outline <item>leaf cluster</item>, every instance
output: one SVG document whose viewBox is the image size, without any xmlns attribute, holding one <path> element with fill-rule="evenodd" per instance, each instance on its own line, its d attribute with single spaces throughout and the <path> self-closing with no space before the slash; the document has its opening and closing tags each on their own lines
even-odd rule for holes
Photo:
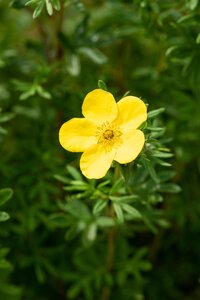
<svg viewBox="0 0 200 300">
<path fill-rule="evenodd" d="M 186 299 L 199 300 L 200 229 L 199 156 L 200 142 L 198 133 L 200 128 L 199 95 L 200 62 L 199 57 L 199 24 L 200 4 L 199 0 L 164 1 L 140 0 L 132 1 L 60 1 L 60 11 L 55 1 L 33 1 L 26 6 L 27 0 L 12 0 L 9 8 L 7 1 L 0 1 L 0 105 L 3 109 L 0 113 L 0 188 L 11 187 L 14 192 L 13 200 L 1 207 L 12 217 L 6 222 L 1 222 L 0 232 L 2 248 L 1 257 L 15 268 L 2 269 L 0 276 L 1 281 L 0 288 L 11 292 L 0 296 L 3 299 L 19 299 L 21 294 L 9 288 L 8 282 L 21 287 L 22 299 L 105 299 L 105 293 L 109 299 L 147 299 L 178 300 Z M 86 181 L 78 170 L 77 155 L 64 152 L 58 142 L 58 130 L 65 121 L 75 116 L 81 116 L 81 105 L 85 94 L 95 88 L 100 77 L 100 87 L 105 89 L 103 80 L 118 100 L 127 91 L 149 103 L 148 123 L 141 126 L 146 136 L 146 144 L 142 154 L 134 163 L 120 169 L 116 178 L 113 167 L 103 181 Z M 108 262 L 108 238 L 111 231 L 115 241 L 112 263 Z"/>
</svg>

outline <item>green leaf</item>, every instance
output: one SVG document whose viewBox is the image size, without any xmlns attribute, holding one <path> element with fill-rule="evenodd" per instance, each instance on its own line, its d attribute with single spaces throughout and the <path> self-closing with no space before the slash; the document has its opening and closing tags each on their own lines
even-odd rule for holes
<svg viewBox="0 0 200 300">
<path fill-rule="evenodd" d="M 79 219 L 87 220 L 91 218 L 91 214 L 88 208 L 85 203 L 82 202 L 78 200 L 73 199 L 75 200 L 70 200 L 70 202 L 65 204 L 61 203 L 59 203 L 60 208 L 69 213 L 76 218 Z"/>
<path fill-rule="evenodd" d="M 158 190 L 159 192 L 172 193 L 179 193 L 181 190 L 180 186 L 177 185 L 173 183 L 164 183 L 166 184 L 161 184 L 158 186 Z"/>
<path fill-rule="evenodd" d="M 55 213 L 51 215 L 50 215 L 49 219 L 51 224 L 53 224 L 51 225 L 57 227 L 62 228 L 66 228 L 68 224 L 68 219 L 70 218 L 66 215 L 68 214 L 60 213 Z"/>
<path fill-rule="evenodd" d="M 146 128 L 147 128 L 147 122 L 146 121 L 142 123 L 138 128 L 138 129 L 143 130 Z M 148 126 L 148 128 L 149 128 L 149 127 Z"/>
<path fill-rule="evenodd" d="M 31 0 L 27 2 L 26 1 L 25 6 L 29 6 L 34 5 L 38 3 L 39 3 L 40 0 Z"/>
<path fill-rule="evenodd" d="M 36 88 L 37 93 L 42 97 L 46 99 L 51 99 L 52 98 L 50 93 L 45 90 L 42 86 L 38 85 Z"/>
<path fill-rule="evenodd" d="M 189 2 L 189 6 L 191 10 L 193 10 L 198 6 L 199 0 L 190 0 Z"/>
<path fill-rule="evenodd" d="M 86 230 L 85 235 L 86 239 L 89 241 L 94 241 L 96 237 L 97 231 L 97 224 L 93 222 L 93 223 L 90 224 Z"/>
<path fill-rule="evenodd" d="M 154 117 L 157 116 L 165 111 L 165 108 L 158 108 L 160 109 L 153 110 L 149 112 L 148 113 L 148 117 L 149 119 Z"/>
<path fill-rule="evenodd" d="M 107 91 L 108 91 L 107 87 L 104 81 L 102 80 L 98 80 L 98 85 L 99 89 L 101 89 Z"/>
<path fill-rule="evenodd" d="M 37 263 L 35 266 L 35 273 L 37 277 L 37 279 L 39 282 L 40 283 L 44 283 L 45 281 L 45 274 L 43 270 L 39 264 Z"/>
<path fill-rule="evenodd" d="M 165 128 L 161 127 L 157 127 L 147 126 L 147 128 L 148 130 L 157 132 L 162 131 L 164 132 L 165 130 Z"/>
<path fill-rule="evenodd" d="M 162 195 L 161 195 L 158 193 L 152 193 L 154 194 L 150 194 L 148 195 L 148 199 L 149 203 L 150 203 L 154 205 L 163 201 L 163 199 Z"/>
<path fill-rule="evenodd" d="M 128 204 L 121 204 L 122 209 L 125 211 L 135 219 L 141 218 L 142 216 L 140 212 L 136 209 Z"/>
<path fill-rule="evenodd" d="M 0 248 L 0 260 L 4 258 L 9 252 L 10 251 L 9 248 Z"/>
<path fill-rule="evenodd" d="M 50 0 L 45 0 L 46 4 L 46 8 L 49 15 L 52 16 L 53 12 L 53 8 L 51 2 L 50 4 Z"/>
<path fill-rule="evenodd" d="M 69 181 L 67 186 L 63 186 L 65 187 L 63 189 L 67 191 L 88 191 L 90 188 L 88 184 L 86 182 L 82 181 L 75 180 L 71 180 Z"/>
<path fill-rule="evenodd" d="M 118 192 L 119 192 L 119 191 L 124 185 L 124 177 L 121 176 L 118 180 L 116 180 L 114 184 L 111 188 L 109 192 L 110 195 L 114 194 Z"/>
<path fill-rule="evenodd" d="M 86 191 L 88 190 L 88 186 L 83 182 L 81 184 L 73 185 L 65 186 L 63 189 L 67 191 Z"/>
<path fill-rule="evenodd" d="M 167 167 L 171 167 L 169 166 L 173 165 L 165 161 L 160 159 L 161 158 L 156 157 L 156 162 L 160 165 Z"/>
<path fill-rule="evenodd" d="M 12 189 L 8 188 L 3 188 L 5 189 L 1 189 L 0 192 L 0 206 L 7 202 L 7 201 L 12 197 L 13 193 Z"/>
<path fill-rule="evenodd" d="M 35 95 L 36 91 L 35 87 L 32 87 L 31 89 L 21 94 L 19 99 L 21 100 L 25 100 L 29 98 L 34 95 Z"/>
<path fill-rule="evenodd" d="M 65 176 L 62 176 L 62 175 L 55 174 L 54 177 L 55 179 L 63 183 L 67 184 L 71 181 Z"/>
<path fill-rule="evenodd" d="M 137 195 L 129 195 L 125 196 L 109 196 L 109 199 L 114 202 L 118 203 L 119 202 L 124 202 L 122 203 L 128 202 L 132 202 L 136 200 L 138 200 L 139 196 Z"/>
<path fill-rule="evenodd" d="M 2 127 L 0 125 L 0 134 L 4 134 L 3 135 L 7 134 L 8 131 Z"/>
<path fill-rule="evenodd" d="M 165 56 L 170 56 L 172 53 L 178 49 L 179 49 L 179 46 L 172 46 L 168 48 L 165 54 L 167 55 Z"/>
<path fill-rule="evenodd" d="M 0 115 L 0 123 L 6 122 L 10 120 L 14 117 L 14 113 L 4 113 Z"/>
<path fill-rule="evenodd" d="M 100 199 L 99 201 L 98 199 L 94 206 L 93 210 L 93 214 L 95 214 L 95 215 L 102 211 L 106 206 L 107 205 L 107 201 L 105 200 Z"/>
<path fill-rule="evenodd" d="M 4 212 L 0 211 L 0 222 L 2 222 L 7 221 L 10 217 L 8 213 L 6 212 Z"/>
<path fill-rule="evenodd" d="M 12 267 L 10 263 L 6 260 L 4 259 L 0 259 L 0 269 L 11 269 Z"/>
<path fill-rule="evenodd" d="M 85 225 L 83 225 L 80 229 L 79 223 L 77 227 L 77 224 L 75 224 L 71 226 L 67 231 L 65 235 L 65 239 L 67 240 L 71 240 L 77 236 L 77 234 L 81 233 L 79 232 L 82 231 L 85 227 Z"/>
<path fill-rule="evenodd" d="M 200 44 L 200 32 L 197 36 L 196 41 L 197 44 Z"/>
<path fill-rule="evenodd" d="M 129 91 L 125 92 L 125 94 L 121 97 L 123 98 L 130 95 L 131 91 Z"/>
<path fill-rule="evenodd" d="M 81 70 L 81 66 L 79 57 L 77 55 L 73 54 L 69 57 L 69 58 L 67 66 L 67 71 L 68 71 L 70 75 L 75 77 L 79 75 Z"/>
<path fill-rule="evenodd" d="M 34 11 L 33 15 L 33 19 L 37 18 L 41 13 L 43 9 L 44 5 L 44 4 L 43 0 L 42 3 L 41 1 L 39 5 L 38 5 Z"/>
<path fill-rule="evenodd" d="M 151 161 L 145 157 L 142 159 L 142 161 L 143 163 L 147 169 L 152 179 L 157 182 L 158 180 L 157 173 L 156 175 L 155 169 Z"/>
<path fill-rule="evenodd" d="M 171 153 L 162 152 L 158 151 L 154 151 L 156 152 L 153 152 L 153 156 L 161 158 L 169 158 L 175 155 Z"/>
<path fill-rule="evenodd" d="M 176 172 L 171 170 L 169 170 L 165 171 L 167 170 L 159 172 L 159 179 L 162 183 L 163 182 L 167 181 L 171 179 L 175 176 Z"/>
<path fill-rule="evenodd" d="M 97 64 L 102 65 L 100 64 L 105 64 L 107 61 L 107 57 L 99 50 L 95 48 L 82 47 L 78 49 L 78 53 L 79 53 L 87 57 L 92 61 Z"/>
<path fill-rule="evenodd" d="M 115 213 L 116 213 L 117 218 L 121 224 L 122 223 L 124 222 L 124 217 L 122 209 L 120 205 L 116 203 L 113 204 L 113 205 Z"/>
<path fill-rule="evenodd" d="M 103 227 L 107 227 L 114 226 L 115 223 L 113 219 L 108 217 L 102 217 L 104 216 L 100 217 L 99 217 L 96 222 L 98 226 Z"/>
<path fill-rule="evenodd" d="M 109 184 L 110 184 L 110 180 L 106 180 L 104 181 L 99 184 L 98 184 L 97 188 L 100 189 L 105 186 Z"/>
<path fill-rule="evenodd" d="M 60 11 L 61 7 L 60 2 L 59 0 L 54 0 L 53 2 L 54 8 L 58 11 Z"/>
<path fill-rule="evenodd" d="M 169 228 L 170 227 L 170 223 L 165 219 L 158 219 L 157 222 L 158 225 L 164 228 Z"/>
<path fill-rule="evenodd" d="M 200 16 L 198 14 L 192 13 L 191 14 L 187 15 L 189 14 L 185 15 L 179 19 L 178 18 L 178 22 L 176 23 L 183 25 L 181 24 L 188 25 L 190 26 L 192 24 L 199 24 L 200 18 Z"/>
<path fill-rule="evenodd" d="M 74 167 L 70 165 L 66 165 L 68 166 L 66 168 L 68 172 L 75 180 L 79 180 L 82 181 L 83 179 L 83 178 L 80 172 Z"/>
</svg>

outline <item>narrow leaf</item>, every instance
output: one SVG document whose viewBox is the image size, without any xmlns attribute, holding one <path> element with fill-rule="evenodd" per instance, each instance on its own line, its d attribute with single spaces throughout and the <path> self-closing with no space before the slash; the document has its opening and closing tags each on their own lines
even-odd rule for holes
<svg viewBox="0 0 200 300">
<path fill-rule="evenodd" d="M 94 241 L 96 237 L 97 231 L 97 225 L 95 223 L 91 223 L 87 229 L 86 232 L 86 237 L 88 241 Z"/>
<path fill-rule="evenodd" d="M 40 2 L 40 3 L 36 8 L 34 11 L 33 15 L 33 19 L 37 18 L 41 13 L 42 11 L 44 6 L 44 2 Z"/>
<path fill-rule="evenodd" d="M 196 41 L 197 44 L 200 44 L 200 32 L 197 36 Z"/>
<path fill-rule="evenodd" d="M 46 0 L 46 8 L 49 15 L 52 16 L 53 12 L 53 8 L 51 2 L 50 4 L 50 0 Z"/>
<path fill-rule="evenodd" d="M 0 222 L 2 222 L 6 221 L 10 218 L 8 213 L 6 212 L 4 212 L 0 211 Z"/>
<path fill-rule="evenodd" d="M 160 114 L 165 111 L 165 108 L 158 108 L 160 109 L 153 110 L 149 112 L 148 113 L 148 118 L 152 118 Z"/>
<path fill-rule="evenodd" d="M 125 211 L 135 219 L 135 218 L 137 219 L 142 217 L 140 212 L 138 210 L 131 206 L 127 204 L 123 204 L 121 205 L 123 210 Z"/>
<path fill-rule="evenodd" d="M 199 0 L 190 0 L 189 5 L 190 9 L 193 10 L 197 7 Z"/>
<path fill-rule="evenodd" d="M 104 81 L 102 80 L 98 80 L 98 85 L 99 89 L 100 89 L 107 91 L 108 90 L 106 85 Z"/>
<path fill-rule="evenodd" d="M 0 192 L 0 206 L 7 202 L 12 196 L 13 192 L 10 188 L 3 188 L 5 189 L 1 189 Z"/>
<path fill-rule="evenodd" d="M 114 225 L 114 220 L 108 217 L 102 217 L 104 216 L 100 217 L 97 219 L 97 225 L 101 227 L 109 227 Z"/>
<path fill-rule="evenodd" d="M 181 190 L 180 186 L 177 185 L 173 183 L 165 183 L 167 184 L 163 184 L 159 185 L 158 191 L 159 190 L 160 192 L 173 193 L 179 193 Z"/>
<path fill-rule="evenodd" d="M 94 48 L 82 47 L 78 49 L 78 51 L 81 55 L 82 54 L 88 58 L 95 63 L 100 65 L 106 63 L 107 61 L 107 57 L 99 50 Z"/>
<path fill-rule="evenodd" d="M 75 180 L 79 180 L 82 181 L 83 178 L 80 172 L 74 167 L 70 165 L 66 165 L 68 166 L 66 168 L 68 172 Z"/>
<path fill-rule="evenodd" d="M 99 199 L 101 200 L 98 200 L 94 206 L 93 210 L 93 214 L 95 214 L 95 215 L 102 211 L 106 206 L 107 205 L 107 201 L 105 200 Z"/>
<path fill-rule="evenodd" d="M 54 7 L 58 12 L 61 8 L 60 1 L 58 0 L 54 0 Z"/>
<path fill-rule="evenodd" d="M 40 0 L 31 0 L 27 2 L 26 1 L 25 6 L 30 6 L 38 3 Z"/>
<path fill-rule="evenodd" d="M 114 210 L 115 212 L 117 217 L 121 224 L 122 223 L 124 222 L 124 217 L 122 209 L 120 205 L 116 203 L 113 204 Z"/>
<path fill-rule="evenodd" d="M 0 123 L 6 122 L 10 120 L 14 117 L 14 114 L 12 113 L 4 113 L 0 115 Z"/>
</svg>

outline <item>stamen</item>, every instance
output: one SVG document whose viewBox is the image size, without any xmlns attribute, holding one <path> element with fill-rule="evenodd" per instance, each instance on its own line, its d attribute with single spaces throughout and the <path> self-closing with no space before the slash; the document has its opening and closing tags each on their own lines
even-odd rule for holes
<svg viewBox="0 0 200 300">
<path fill-rule="evenodd" d="M 99 143 L 102 144 L 103 147 L 105 147 L 106 151 L 110 151 L 113 148 L 115 148 L 119 146 L 122 142 L 121 136 L 122 134 L 119 128 L 113 123 L 106 122 L 97 128 L 97 130 L 96 135 L 98 144 Z"/>
</svg>

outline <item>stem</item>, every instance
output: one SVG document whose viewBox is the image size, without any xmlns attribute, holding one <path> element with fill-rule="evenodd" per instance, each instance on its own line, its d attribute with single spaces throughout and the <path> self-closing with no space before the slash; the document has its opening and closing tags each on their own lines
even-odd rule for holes
<svg viewBox="0 0 200 300">
<path fill-rule="evenodd" d="M 61 60 L 63 56 L 62 48 L 59 41 L 57 37 L 59 32 L 63 31 L 62 30 L 64 19 L 64 5 L 62 1 L 61 3 L 61 7 L 60 12 L 52 16 L 47 18 L 49 25 L 49 26 L 51 30 L 48 31 L 45 27 L 45 22 L 42 22 L 40 18 L 35 20 L 37 27 L 38 32 L 42 42 L 43 42 L 44 47 L 46 55 L 47 62 L 50 64 L 57 62 Z"/>
<path fill-rule="evenodd" d="M 106 267 L 106 271 L 107 273 L 111 273 L 113 268 L 114 260 L 115 249 L 116 233 L 116 229 L 115 227 L 111 227 L 108 233 L 108 238 L 107 243 L 108 241 L 107 248 Z M 110 287 L 105 285 L 103 288 L 101 298 L 101 300 L 108 300 L 110 297 L 111 292 L 111 288 Z M 108 209 L 108 216 L 114 219 L 115 217 L 114 209 L 112 204 L 111 204 Z"/>
<path fill-rule="evenodd" d="M 116 231 L 115 227 L 113 227 L 109 230 L 108 237 L 108 244 L 107 261 L 107 271 L 111 272 L 113 265 L 114 257 L 115 243 Z M 109 216 L 113 218 L 114 220 L 115 214 L 114 209 L 112 203 L 109 208 Z"/>
<path fill-rule="evenodd" d="M 62 30 L 64 19 L 64 5 L 62 1 L 61 4 L 60 14 L 58 15 L 59 19 L 58 19 L 56 35 L 58 35 L 59 32 L 62 32 Z M 60 61 L 63 57 L 63 51 L 60 43 L 58 39 L 58 36 L 57 38 L 57 47 L 56 51 L 55 60 Z"/>
<path fill-rule="evenodd" d="M 106 270 L 107 274 L 111 275 L 113 271 L 114 264 L 115 250 L 116 240 L 117 234 L 117 230 L 116 226 L 114 226 L 110 228 L 108 232 L 107 243 L 107 247 L 106 266 Z M 107 285 L 104 285 L 102 291 L 101 298 L 99 299 L 104 300 L 109 300 L 111 295 L 111 287 Z M 118 163 L 116 163 L 113 177 L 113 185 L 122 175 L 123 177 L 123 173 L 121 167 Z M 107 214 L 107 216 L 113 219 L 114 220 L 116 216 L 115 217 L 115 213 L 114 208 L 112 203 L 110 203 L 108 207 Z"/>
</svg>

